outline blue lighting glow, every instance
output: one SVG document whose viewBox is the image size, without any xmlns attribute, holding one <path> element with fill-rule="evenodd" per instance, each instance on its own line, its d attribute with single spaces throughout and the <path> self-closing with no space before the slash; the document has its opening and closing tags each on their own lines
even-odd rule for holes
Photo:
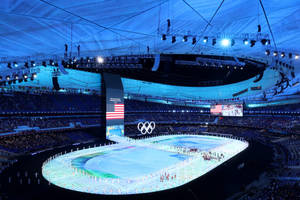
<svg viewBox="0 0 300 200">
<path fill-rule="evenodd" d="M 230 44 L 230 40 L 228 39 L 222 39 L 221 41 L 221 45 L 225 47 L 229 46 Z"/>
<path fill-rule="evenodd" d="M 117 144 L 102 146 L 74 151 L 66 154 L 62 154 L 53 156 L 43 163 L 42 172 L 44 178 L 54 185 L 76 191 L 98 194 L 123 195 L 147 193 L 160 191 L 180 186 L 202 176 L 233 157 L 247 148 L 249 144 L 245 141 L 237 140 L 230 138 L 211 136 L 189 135 L 167 135 L 138 140 L 125 137 L 116 136 L 112 138 Z M 218 159 L 214 158 L 207 160 L 202 156 L 210 152 L 215 153 L 222 152 L 222 156 Z"/>
<path fill-rule="evenodd" d="M 250 42 L 246 39 L 244 40 L 243 41 L 244 45 L 248 45 L 249 43 Z"/>
</svg>

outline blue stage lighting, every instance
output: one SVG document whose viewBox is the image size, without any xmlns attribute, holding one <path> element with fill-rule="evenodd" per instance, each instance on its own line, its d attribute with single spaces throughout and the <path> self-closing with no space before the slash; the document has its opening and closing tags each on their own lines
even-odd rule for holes
<svg viewBox="0 0 300 200">
<path fill-rule="evenodd" d="M 228 39 L 222 39 L 221 41 L 221 45 L 225 47 L 229 46 L 230 44 L 230 40 Z"/>
<path fill-rule="evenodd" d="M 98 56 L 97 59 L 97 63 L 102 64 L 104 63 L 104 58 L 100 56 Z"/>
<path fill-rule="evenodd" d="M 249 43 L 248 39 L 244 39 L 243 41 L 244 45 L 248 45 Z"/>
</svg>

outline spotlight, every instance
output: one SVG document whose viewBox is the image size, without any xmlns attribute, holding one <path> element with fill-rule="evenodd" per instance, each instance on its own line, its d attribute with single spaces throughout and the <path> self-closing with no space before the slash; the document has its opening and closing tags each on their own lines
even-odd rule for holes
<svg viewBox="0 0 300 200">
<path fill-rule="evenodd" d="M 18 66 L 17 62 L 13 62 L 13 66 L 15 67 L 19 67 Z"/>
<path fill-rule="evenodd" d="M 281 54 L 282 59 L 283 58 L 285 57 L 285 53 L 283 51 Z"/>
<path fill-rule="evenodd" d="M 269 56 L 270 54 L 270 50 L 266 50 L 265 53 L 265 55 Z"/>
<path fill-rule="evenodd" d="M 248 39 L 244 39 L 243 42 L 244 45 L 248 45 L 249 43 Z"/>
<path fill-rule="evenodd" d="M 34 80 L 37 76 L 37 74 L 35 73 L 34 74 L 33 72 L 32 77 Z"/>
<path fill-rule="evenodd" d="M 25 73 L 23 76 L 24 79 L 27 79 L 28 77 Z"/>
<path fill-rule="evenodd" d="M 215 37 L 212 41 L 212 42 L 213 47 L 216 43 L 216 41 Z"/>
<path fill-rule="evenodd" d="M 181 41 L 186 42 L 187 42 L 188 38 L 186 35 L 184 37 L 183 35 L 183 40 Z"/>
<path fill-rule="evenodd" d="M 234 46 L 235 44 L 235 40 L 233 38 L 231 41 L 231 46 Z"/>
<path fill-rule="evenodd" d="M 161 40 L 166 40 L 166 34 L 162 34 Z"/>
<path fill-rule="evenodd" d="M 261 41 L 262 45 L 268 45 L 269 44 L 267 39 L 262 39 Z"/>
<path fill-rule="evenodd" d="M 6 80 L 10 80 L 10 76 L 6 76 Z"/>
<path fill-rule="evenodd" d="M 104 63 L 104 58 L 100 56 L 98 56 L 97 59 L 97 63 L 101 64 Z"/>
<path fill-rule="evenodd" d="M 299 55 L 295 55 L 295 59 L 299 59 Z"/>
<path fill-rule="evenodd" d="M 196 42 L 196 37 L 193 37 L 192 42 L 193 45 L 196 44 L 197 40 Z"/>
<path fill-rule="evenodd" d="M 175 43 L 176 41 L 176 36 L 172 36 L 172 43 Z"/>
<path fill-rule="evenodd" d="M 274 51 L 273 54 L 273 56 L 276 56 L 274 57 L 278 56 L 278 52 L 276 51 Z"/>
<path fill-rule="evenodd" d="M 230 42 L 229 39 L 222 39 L 221 41 L 221 45 L 225 47 L 229 46 Z"/>
<path fill-rule="evenodd" d="M 254 47 L 256 42 L 255 40 L 251 40 L 250 43 L 251 44 L 250 47 Z"/>
<path fill-rule="evenodd" d="M 49 65 L 54 66 L 54 64 L 53 60 L 50 60 L 49 63 Z"/>
<path fill-rule="evenodd" d="M 208 41 L 208 37 L 206 35 L 203 39 L 203 43 L 207 43 Z"/>
<path fill-rule="evenodd" d="M 19 76 L 17 75 L 16 74 L 14 78 L 17 80 L 19 79 Z"/>
<path fill-rule="evenodd" d="M 36 65 L 34 61 L 31 61 L 31 67 L 35 67 Z"/>
</svg>

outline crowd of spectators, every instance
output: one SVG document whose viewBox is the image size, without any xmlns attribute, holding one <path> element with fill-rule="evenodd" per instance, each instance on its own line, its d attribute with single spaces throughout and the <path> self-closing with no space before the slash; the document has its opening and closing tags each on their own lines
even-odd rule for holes
<svg viewBox="0 0 300 200">
<path fill-rule="evenodd" d="M 274 151 L 277 156 L 274 159 L 274 164 L 283 170 L 272 175 L 276 177 L 282 176 L 289 177 L 296 177 L 300 175 L 300 170 L 293 167 L 300 167 L 300 139 L 295 135 L 300 132 L 300 116 L 295 115 L 251 114 L 251 111 L 261 111 L 265 110 L 282 111 L 295 111 L 299 110 L 299 104 L 292 105 L 250 109 L 246 109 L 244 117 L 221 117 L 210 115 L 209 108 L 203 108 L 179 106 L 167 104 L 162 104 L 129 100 L 125 100 L 125 134 L 132 135 L 137 135 L 141 134 L 136 127 L 139 121 L 155 121 L 156 127 L 151 134 L 164 134 L 185 133 L 200 134 L 205 131 L 209 132 L 218 133 L 231 134 L 245 138 L 248 140 L 255 140 L 270 146 Z M 42 112 L 91 111 L 101 111 L 101 97 L 96 95 L 52 94 L 35 95 L 15 92 L 17 93 L 9 94 L 0 93 L 0 112 Z M 0 150 L 5 151 L 19 153 L 33 152 L 42 149 L 75 143 L 84 141 L 93 140 L 94 137 L 83 131 L 53 131 L 43 132 L 30 130 L 23 133 L 1 136 L 0 141 Z M 91 116 L 86 115 L 52 116 L 47 116 L 39 117 L 35 116 L 3 117 L 0 120 L 0 133 L 14 132 L 16 128 L 23 126 L 30 128 L 38 127 L 40 129 L 59 128 L 89 125 L 101 125 L 104 121 L 104 114 Z M 271 184 L 267 185 L 262 189 L 255 191 L 251 191 L 241 199 L 295 199 L 299 194 L 299 185 L 286 181 L 272 179 Z M 273 142 L 275 140 L 279 142 Z"/>
<path fill-rule="evenodd" d="M 248 140 L 254 140 L 264 144 L 270 147 L 273 151 L 273 157 L 271 165 L 273 166 L 272 171 L 266 171 L 267 175 L 262 181 L 259 186 L 255 187 L 253 186 L 246 190 L 241 197 L 235 199 L 244 200 L 271 199 L 299 199 L 300 195 L 300 188 L 299 184 L 300 178 L 300 158 L 299 154 L 300 150 L 300 138 L 297 134 L 289 135 L 284 135 L 270 132 L 266 130 L 249 128 L 245 127 L 221 126 L 218 125 L 208 126 L 208 132 L 213 132 L 220 133 L 231 134 L 245 138 Z"/>
<path fill-rule="evenodd" d="M 207 131 L 207 127 L 201 126 L 203 125 L 194 124 L 196 125 L 189 125 L 178 123 L 180 124 L 158 124 L 156 125 L 154 130 L 152 131 L 150 135 L 163 134 L 199 134 L 203 132 L 203 131 Z M 126 125 L 125 128 L 125 133 L 129 135 L 139 135 L 142 133 L 137 129 L 137 125 L 133 124 L 131 125 Z M 149 134 L 148 132 L 147 136 Z"/>
<path fill-rule="evenodd" d="M 0 149 L 0 173 L 6 168 L 8 167 L 15 162 L 16 162 L 16 159 L 14 159 L 14 155 L 15 157 L 14 153 L 6 151 L 2 149 Z"/>
<path fill-rule="evenodd" d="M 183 106 L 168 104 L 157 103 L 140 101 L 134 100 L 129 100 L 125 99 L 124 104 L 125 102 L 125 111 L 132 112 L 167 112 L 171 111 L 171 112 L 175 111 L 182 112 L 182 111 L 197 112 L 202 110 L 202 111 L 206 110 L 205 111 L 209 112 L 209 108 L 205 108 L 191 107 Z"/>
<path fill-rule="evenodd" d="M 12 132 L 20 126 L 25 126 L 29 128 L 37 127 L 40 129 L 44 129 L 62 127 L 68 127 L 72 125 L 74 126 L 83 125 L 83 126 L 88 125 L 100 125 L 101 123 L 101 119 L 98 115 L 94 117 L 9 117 L 1 118 L 0 123 L 0 133 Z"/>
<path fill-rule="evenodd" d="M 215 116 L 207 115 L 200 115 L 196 113 L 180 112 L 167 112 L 163 113 L 155 112 L 151 112 L 147 113 L 141 113 L 125 114 L 125 123 L 128 122 L 128 123 L 132 122 L 145 121 L 155 121 L 156 123 L 160 123 L 164 122 L 173 123 L 194 122 L 200 123 L 200 122 L 204 123 L 209 122 L 213 122 L 216 118 Z"/>
<path fill-rule="evenodd" d="M 294 200 L 299 199 L 300 195 L 300 187 L 298 182 L 296 181 L 282 181 L 272 180 L 270 184 L 269 184 L 265 187 L 258 189 L 256 189 L 248 193 L 239 199 L 240 200 L 253 200 L 262 199 L 273 200 L 271 199 L 278 200 Z"/>
<path fill-rule="evenodd" d="M 295 112 L 299 112 L 300 110 L 300 103 L 297 103 L 293 104 L 288 104 L 272 106 L 265 107 L 249 108 L 245 108 L 246 111 L 276 111 L 287 112 L 285 111 L 290 112 L 290 111 Z"/>
<path fill-rule="evenodd" d="M 84 131 L 70 131 L 66 132 L 62 131 L 48 132 L 34 132 L 30 132 L 19 134 L 4 136 L 0 137 L 0 148 L 7 151 L 17 153 L 25 153 L 43 149 L 71 144 L 79 142 L 87 141 L 91 141 L 95 139 L 93 136 Z"/>
<path fill-rule="evenodd" d="M 218 120 L 218 124 L 221 125 L 228 125 L 237 126 L 250 127 L 260 129 L 266 129 L 276 131 L 283 133 L 295 133 L 299 132 L 298 128 L 297 128 L 300 123 L 300 116 L 266 116 L 262 115 L 256 116 L 255 114 L 255 116 L 233 117 L 228 117 L 220 118 L 220 120 Z"/>
<path fill-rule="evenodd" d="M 280 133 L 300 133 L 299 125 L 300 123 L 300 116 L 280 116 L 258 115 L 250 115 L 242 117 L 219 117 L 213 116 L 209 114 L 204 114 L 189 112 L 146 112 L 142 113 L 138 112 L 136 113 L 129 113 L 125 115 L 125 123 L 129 124 L 134 123 L 136 124 L 140 121 L 154 121 L 157 123 L 197 123 L 201 124 L 210 123 L 221 125 L 231 126 L 250 127 L 260 129 L 268 129 L 268 130 Z"/>
<path fill-rule="evenodd" d="M 30 94 L 19 92 L 15 92 L 13 93 L 0 93 L 0 113 L 7 112 L 57 112 L 64 111 L 62 112 L 73 111 L 101 111 L 101 99 L 99 95 L 69 94 Z"/>
</svg>

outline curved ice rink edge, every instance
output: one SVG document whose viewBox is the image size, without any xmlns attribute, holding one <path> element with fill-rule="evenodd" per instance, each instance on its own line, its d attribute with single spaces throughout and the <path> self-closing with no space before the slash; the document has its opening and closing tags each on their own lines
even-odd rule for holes
<svg viewBox="0 0 300 200">
<path fill-rule="evenodd" d="M 110 145 L 94 147 L 86 149 L 78 150 L 63 154 L 64 153 L 57 154 L 47 160 L 43 163 L 42 170 L 43 177 L 51 183 L 55 185 L 63 188 L 81 192 L 97 194 L 113 195 L 147 193 L 165 190 L 183 185 L 205 174 L 244 150 L 249 146 L 248 142 L 239 138 L 196 135 L 167 135 L 137 140 L 124 137 L 116 137 L 112 139 L 119 143 Z M 96 154 L 103 152 L 110 152 L 115 149 L 124 148 L 129 146 L 144 147 L 188 156 L 188 158 L 175 164 L 143 176 L 139 176 L 128 178 L 114 178 L 94 176 L 88 173 L 85 170 L 72 166 L 72 160 L 89 155 Z M 224 143 L 208 150 L 202 151 L 196 148 L 182 147 L 177 147 L 170 145 L 160 144 L 158 141 L 181 137 L 198 137 L 202 139 L 214 141 L 221 139 Z"/>
</svg>

